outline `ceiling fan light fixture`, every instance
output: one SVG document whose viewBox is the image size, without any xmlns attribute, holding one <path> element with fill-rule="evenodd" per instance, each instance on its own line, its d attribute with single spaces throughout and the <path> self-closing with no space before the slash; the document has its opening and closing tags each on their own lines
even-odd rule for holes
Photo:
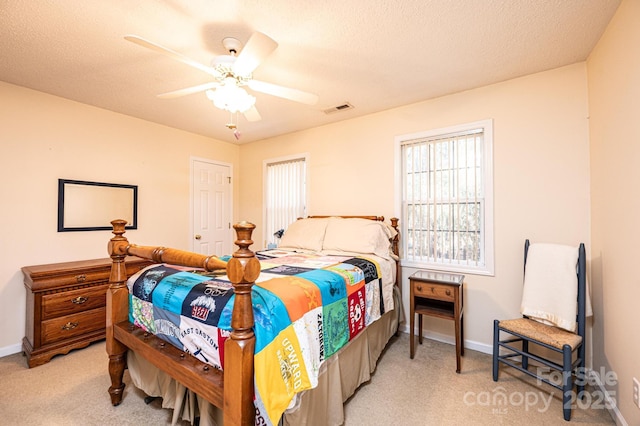
<svg viewBox="0 0 640 426">
<path fill-rule="evenodd" d="M 277 42 L 261 32 L 254 32 L 244 46 L 237 38 L 223 38 L 223 45 L 229 54 L 216 56 L 208 67 L 203 64 L 179 53 L 135 35 L 124 36 L 126 40 L 159 53 L 197 69 L 213 77 L 215 81 L 212 81 L 195 86 L 160 94 L 159 98 L 170 99 L 196 93 L 205 92 L 207 97 L 218 108 L 229 112 L 233 115 L 239 112 L 243 113 L 248 122 L 253 122 L 261 120 L 261 116 L 255 107 L 256 98 L 245 91 L 243 86 L 247 86 L 250 90 L 309 105 L 315 105 L 319 99 L 317 95 L 299 90 L 253 79 L 253 72 L 278 46 Z M 237 128 L 234 127 L 234 135 L 238 138 Z M 235 126 L 232 120 L 230 125 Z"/>
<path fill-rule="evenodd" d="M 242 113 L 248 110 L 254 106 L 256 101 L 255 97 L 249 94 L 243 89 L 237 86 L 235 80 L 231 81 L 226 81 L 214 90 L 207 90 L 206 93 L 208 99 L 212 101 L 217 108 L 228 111 L 232 113 L 240 112 Z"/>
</svg>

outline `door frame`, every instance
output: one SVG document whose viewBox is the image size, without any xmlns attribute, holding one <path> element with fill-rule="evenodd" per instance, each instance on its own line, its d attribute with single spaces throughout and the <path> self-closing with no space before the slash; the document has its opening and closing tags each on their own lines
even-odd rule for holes
<svg viewBox="0 0 640 426">
<path fill-rule="evenodd" d="M 194 213 L 193 209 L 194 199 L 194 183 L 193 179 L 194 163 L 196 161 L 219 166 L 229 167 L 230 177 L 231 177 L 230 186 L 229 214 L 230 226 L 228 231 L 231 244 L 231 249 L 233 252 L 233 244 L 234 238 L 232 225 L 234 221 L 233 219 L 234 215 L 233 211 L 234 193 L 233 164 L 201 157 L 190 156 L 189 169 L 189 179 L 190 183 L 189 198 L 189 251 L 195 251 L 195 241 L 193 237 L 194 233 Z M 232 253 L 220 253 L 219 255 L 226 255 Z"/>
</svg>

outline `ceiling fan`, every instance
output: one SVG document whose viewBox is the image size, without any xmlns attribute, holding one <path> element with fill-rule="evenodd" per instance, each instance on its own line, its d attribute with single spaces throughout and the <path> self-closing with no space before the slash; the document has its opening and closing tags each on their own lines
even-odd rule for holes
<svg viewBox="0 0 640 426">
<path fill-rule="evenodd" d="M 254 32 L 244 47 L 239 40 L 230 37 L 222 39 L 222 43 L 229 55 L 221 55 L 213 58 L 211 66 L 207 66 L 172 50 L 135 35 L 126 35 L 125 39 L 141 46 L 155 51 L 209 74 L 214 77 L 213 81 L 199 85 L 169 92 L 157 96 L 166 99 L 174 98 L 200 92 L 206 92 L 208 98 L 213 101 L 216 107 L 233 112 L 243 112 L 248 121 L 257 121 L 261 119 L 260 115 L 255 107 L 255 98 L 247 93 L 242 87 L 245 86 L 254 91 L 263 93 L 301 103 L 312 105 L 318 101 L 317 95 L 299 90 L 253 79 L 252 73 L 259 66 L 261 62 L 277 48 L 277 42 L 261 32 Z"/>
</svg>

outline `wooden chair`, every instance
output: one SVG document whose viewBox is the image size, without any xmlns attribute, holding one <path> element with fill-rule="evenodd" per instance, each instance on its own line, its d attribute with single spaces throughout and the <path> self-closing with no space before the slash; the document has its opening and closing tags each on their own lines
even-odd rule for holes
<svg viewBox="0 0 640 426">
<path fill-rule="evenodd" d="M 571 396 L 575 383 L 577 387 L 577 394 L 580 398 L 584 395 L 585 371 L 586 271 L 585 248 L 582 242 L 578 248 L 578 258 L 576 267 L 577 279 L 577 306 L 576 331 L 572 332 L 531 319 L 525 315 L 521 318 L 506 320 L 494 320 L 493 355 L 493 380 L 498 381 L 499 364 L 502 363 L 529 375 L 562 391 L 563 399 L 563 416 L 566 421 L 570 421 L 572 410 L 572 404 L 577 400 Z M 547 349 L 548 357 L 530 352 L 530 343 Z M 562 383 L 551 382 L 549 371 L 561 371 Z M 529 251 L 529 240 L 525 241 L 524 259 L 526 272 L 527 255 Z M 561 364 L 549 358 L 557 353 L 561 355 Z M 534 366 L 529 365 L 529 359 L 536 361 L 540 365 Z M 509 335 L 501 341 L 501 332 Z M 539 371 L 541 364 L 546 371 Z"/>
</svg>

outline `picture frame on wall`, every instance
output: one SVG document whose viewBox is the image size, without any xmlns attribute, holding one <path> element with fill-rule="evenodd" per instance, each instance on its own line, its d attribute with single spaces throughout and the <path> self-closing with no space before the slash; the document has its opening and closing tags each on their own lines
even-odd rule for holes
<svg viewBox="0 0 640 426">
<path fill-rule="evenodd" d="M 126 229 L 137 229 L 137 213 L 138 185 L 133 185 L 64 179 L 58 179 L 58 232 L 85 231 L 112 230 L 111 220 L 122 219 L 127 221 Z"/>
</svg>

